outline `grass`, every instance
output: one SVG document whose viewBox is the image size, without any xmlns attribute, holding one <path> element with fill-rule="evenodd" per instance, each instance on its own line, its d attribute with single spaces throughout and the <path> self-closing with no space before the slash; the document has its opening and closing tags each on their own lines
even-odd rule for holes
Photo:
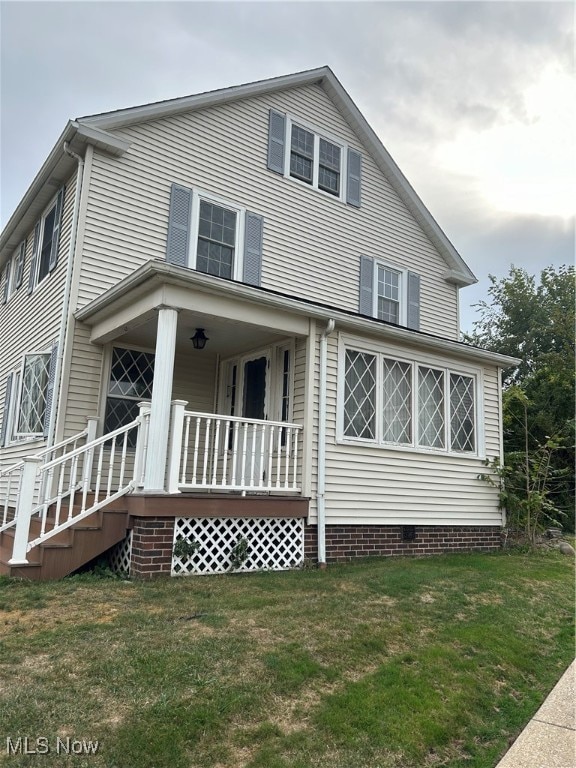
<svg viewBox="0 0 576 768">
<path fill-rule="evenodd" d="M 569 557 L 552 552 L 456 555 L 421 559 L 376 559 L 319 571 L 185 578 L 139 584 L 84 575 L 45 585 L 0 579 L 0 763 L 12 766 L 68 766 L 100 768 L 420 768 L 430 766 L 492 768 L 573 658 L 573 563 Z M 30 751 L 40 736 L 47 739 L 49 754 L 7 755 L 6 738 L 15 739 L 28 735 Z M 99 741 L 96 755 L 56 753 L 56 738 Z"/>
</svg>

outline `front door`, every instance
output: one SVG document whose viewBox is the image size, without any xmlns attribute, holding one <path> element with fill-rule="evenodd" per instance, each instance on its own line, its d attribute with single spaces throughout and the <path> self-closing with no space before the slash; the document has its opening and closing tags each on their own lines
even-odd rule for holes
<svg viewBox="0 0 576 768">
<path fill-rule="evenodd" d="M 265 420 L 267 416 L 267 399 L 269 358 L 266 354 L 255 358 L 243 361 L 242 416 L 247 419 Z M 244 462 L 244 482 L 250 485 L 259 485 L 263 478 L 264 429 L 260 426 L 248 425 L 246 437 L 246 450 Z"/>
</svg>

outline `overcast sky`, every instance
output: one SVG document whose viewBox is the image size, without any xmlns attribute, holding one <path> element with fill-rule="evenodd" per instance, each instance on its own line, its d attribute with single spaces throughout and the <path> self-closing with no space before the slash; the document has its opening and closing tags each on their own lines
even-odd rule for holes
<svg viewBox="0 0 576 768">
<path fill-rule="evenodd" d="M 479 279 L 478 285 L 461 290 L 462 328 L 470 330 L 475 312 L 470 306 L 486 296 L 489 274 L 506 275 L 512 263 L 538 275 L 545 266 L 574 263 L 574 218 L 576 199 L 576 130 L 574 76 L 574 4 L 561 2 L 207 2 L 1 2 L 1 215 L 5 224 L 70 118 L 196 93 L 329 64 L 447 235 Z"/>
</svg>

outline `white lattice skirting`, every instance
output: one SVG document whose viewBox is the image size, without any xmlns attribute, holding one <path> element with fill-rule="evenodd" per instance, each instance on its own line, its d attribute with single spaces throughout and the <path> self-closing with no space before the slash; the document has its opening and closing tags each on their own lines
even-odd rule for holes
<svg viewBox="0 0 576 768">
<path fill-rule="evenodd" d="M 130 576 L 131 568 L 132 538 L 132 529 L 123 540 L 109 550 L 109 566 L 112 571 L 121 575 Z"/>
<path fill-rule="evenodd" d="M 174 544 L 183 539 L 195 547 L 192 554 L 179 557 L 175 554 L 172 560 L 172 575 L 213 574 L 232 572 L 247 572 L 265 570 L 286 570 L 301 567 L 304 560 L 304 521 L 300 519 L 280 518 L 175 518 Z"/>
</svg>

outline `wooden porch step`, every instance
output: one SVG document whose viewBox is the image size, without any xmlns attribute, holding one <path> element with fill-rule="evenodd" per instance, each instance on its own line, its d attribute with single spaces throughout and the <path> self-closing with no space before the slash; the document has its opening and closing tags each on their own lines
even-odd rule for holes
<svg viewBox="0 0 576 768">
<path fill-rule="evenodd" d="M 62 578 L 98 556 L 115 544 L 123 540 L 126 535 L 128 524 L 128 511 L 117 506 L 109 511 L 105 509 L 99 510 L 34 548 L 27 554 L 28 564 L 15 566 L 8 563 L 12 555 L 12 548 L 15 530 L 9 529 L 0 534 L 0 574 L 27 579 L 44 581 Z M 34 520 L 33 526 L 39 531 L 40 521 Z"/>
</svg>

